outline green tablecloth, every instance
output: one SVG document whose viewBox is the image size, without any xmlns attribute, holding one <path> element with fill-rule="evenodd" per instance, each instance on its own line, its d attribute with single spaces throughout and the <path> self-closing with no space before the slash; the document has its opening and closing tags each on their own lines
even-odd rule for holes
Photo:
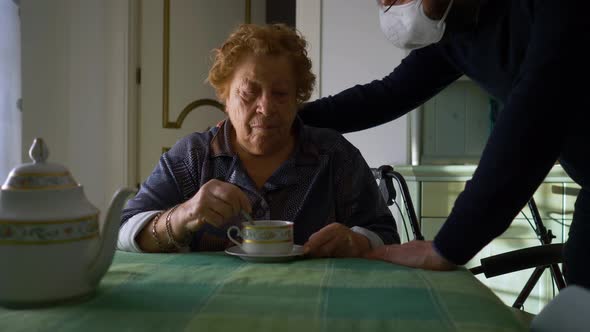
<svg viewBox="0 0 590 332">
<path fill-rule="evenodd" d="M 117 252 L 113 264 L 101 283 L 97 294 L 87 301 L 39 309 L 16 310 L 0 308 L 0 331 L 227 331 L 236 332 L 259 331 L 430 331 L 523 331 L 527 329 L 516 320 L 509 310 L 494 294 L 467 271 L 435 272 L 410 269 L 383 262 L 358 259 L 306 259 L 285 263 L 263 264 L 249 263 L 221 253 L 161 254 L 140 254 Z"/>
</svg>

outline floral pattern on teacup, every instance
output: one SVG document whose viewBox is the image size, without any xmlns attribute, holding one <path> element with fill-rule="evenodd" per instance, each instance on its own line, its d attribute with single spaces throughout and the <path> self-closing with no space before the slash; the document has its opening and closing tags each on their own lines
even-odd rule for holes
<svg viewBox="0 0 590 332">
<path fill-rule="evenodd" d="M 288 228 L 289 229 L 280 228 L 282 229 L 247 229 L 243 230 L 243 237 L 245 240 L 264 241 L 291 240 L 292 236 L 292 229 Z"/>
<path fill-rule="evenodd" d="M 85 217 L 72 220 L 45 222 L 22 222 L 18 221 L 10 222 L 6 222 L 0 221 L 0 244 L 15 244 L 19 245 L 36 244 L 51 244 L 80 241 L 97 236 L 99 232 L 98 221 L 98 215 Z"/>
</svg>

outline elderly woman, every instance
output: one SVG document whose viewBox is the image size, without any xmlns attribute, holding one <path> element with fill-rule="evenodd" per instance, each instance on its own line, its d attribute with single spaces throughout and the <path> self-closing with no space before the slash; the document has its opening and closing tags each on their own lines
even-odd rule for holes
<svg viewBox="0 0 590 332">
<path fill-rule="evenodd" d="M 305 254 L 317 257 L 359 257 L 371 249 L 382 245 L 400 242 L 394 220 L 379 192 L 371 172 L 358 150 L 339 134 L 331 130 L 307 127 L 297 117 L 298 107 L 309 98 L 315 81 L 306 49 L 306 42 L 298 33 L 282 24 L 264 26 L 241 25 L 215 53 L 215 61 L 209 73 L 209 81 L 224 104 L 228 119 L 217 127 L 202 133 L 194 133 L 183 138 L 161 157 L 159 162 L 134 199 L 129 201 L 123 213 L 118 245 L 121 250 L 150 252 L 197 251 L 223 250 L 233 244 L 226 237 L 227 227 L 241 222 L 242 211 L 249 213 L 256 219 L 290 220 L 294 222 L 294 243 L 304 245 Z"/>
</svg>

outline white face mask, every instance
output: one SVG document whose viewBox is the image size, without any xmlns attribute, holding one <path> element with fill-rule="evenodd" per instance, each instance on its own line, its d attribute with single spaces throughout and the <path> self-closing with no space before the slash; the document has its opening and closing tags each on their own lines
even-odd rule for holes
<svg viewBox="0 0 590 332">
<path fill-rule="evenodd" d="M 433 20 L 426 16 L 422 4 L 422 0 L 416 0 L 400 5 L 394 5 L 385 13 L 387 6 L 381 5 L 381 0 L 377 0 L 379 5 L 379 16 L 381 29 L 389 41 L 399 48 L 408 49 L 417 49 L 428 45 L 440 41 L 446 28 L 445 21 L 454 0 L 451 0 L 441 20 Z"/>
</svg>

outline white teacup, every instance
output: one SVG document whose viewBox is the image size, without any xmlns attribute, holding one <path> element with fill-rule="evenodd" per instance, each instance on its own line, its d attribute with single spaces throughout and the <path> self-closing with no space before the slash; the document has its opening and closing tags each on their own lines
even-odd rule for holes
<svg viewBox="0 0 590 332">
<path fill-rule="evenodd" d="M 236 226 L 231 226 L 227 231 L 228 238 L 242 249 L 246 254 L 258 254 L 271 255 L 288 254 L 292 252 L 293 246 L 293 223 L 288 221 L 272 220 L 260 220 L 253 223 L 247 222 L 242 223 L 242 229 Z M 242 238 L 242 242 L 237 241 L 231 234 L 234 229 L 240 238 Z"/>
</svg>

